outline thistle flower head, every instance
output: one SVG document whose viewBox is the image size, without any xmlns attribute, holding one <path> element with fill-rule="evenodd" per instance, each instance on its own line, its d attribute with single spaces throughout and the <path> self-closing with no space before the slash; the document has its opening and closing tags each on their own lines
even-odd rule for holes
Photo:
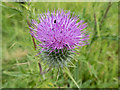
<svg viewBox="0 0 120 90">
<path fill-rule="evenodd" d="M 83 23 L 84 21 L 79 19 L 79 18 L 70 12 L 71 11 L 66 12 L 63 10 L 60 9 L 55 12 L 55 10 L 51 12 L 49 10 L 45 13 L 39 15 L 39 22 L 32 20 L 32 26 L 30 27 L 31 31 L 31 35 L 35 37 L 34 38 L 40 42 L 42 42 L 38 45 L 43 48 L 41 52 L 45 53 L 44 54 L 43 56 L 47 57 L 48 62 L 52 63 L 52 64 L 56 62 L 60 62 L 61 63 L 66 61 L 66 59 L 69 55 L 71 51 L 72 50 L 77 46 L 83 46 L 87 44 L 88 43 L 86 43 L 89 38 L 88 39 L 89 34 L 88 36 L 86 32 L 87 23 Z"/>
</svg>

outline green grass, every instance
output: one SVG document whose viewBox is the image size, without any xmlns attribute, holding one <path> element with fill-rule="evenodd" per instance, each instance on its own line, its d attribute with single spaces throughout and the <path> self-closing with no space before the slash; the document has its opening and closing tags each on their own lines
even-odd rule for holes
<svg viewBox="0 0 120 90">
<path fill-rule="evenodd" d="M 56 88 L 61 87 L 68 88 L 66 87 L 75 88 L 79 87 L 82 88 L 118 88 L 118 3 L 112 3 L 112 5 L 109 10 L 107 15 L 102 25 L 102 28 L 98 27 L 100 26 L 100 22 L 102 19 L 106 10 L 108 3 L 99 3 L 95 2 L 91 3 L 90 2 L 86 3 L 81 2 L 71 3 L 73 2 L 66 3 L 62 2 L 60 3 L 36 2 L 32 2 L 28 8 L 27 3 L 23 5 L 19 3 L 9 3 L 5 2 L 7 3 L 2 3 L 2 79 L 2 87 L 5 88 Z M 72 63 L 76 66 L 74 67 L 69 67 L 65 69 L 60 69 L 54 68 L 52 69 L 47 73 L 41 76 L 40 73 L 38 64 L 39 60 L 41 64 L 44 71 L 48 67 L 43 64 L 45 63 L 42 62 L 40 57 L 35 56 L 38 52 L 34 50 L 34 46 L 32 40 L 28 27 L 27 23 L 26 21 L 28 17 L 29 21 L 31 18 L 35 19 L 38 14 L 42 12 L 45 12 L 49 7 L 49 10 L 53 10 L 55 8 L 62 8 L 65 10 L 69 10 L 79 16 L 80 19 L 85 20 L 88 24 L 87 30 L 90 32 L 90 41 L 89 39 L 90 44 L 79 49 L 76 49 L 79 54 L 75 54 L 74 59 L 78 60 L 79 61 L 72 60 Z M 95 26 L 94 14 L 95 12 L 97 24 Z M 29 12 L 31 11 L 32 13 Z"/>
</svg>

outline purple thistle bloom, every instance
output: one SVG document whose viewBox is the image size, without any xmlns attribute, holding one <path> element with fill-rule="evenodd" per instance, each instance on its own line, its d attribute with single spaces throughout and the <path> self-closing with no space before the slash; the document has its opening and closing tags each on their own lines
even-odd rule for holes
<svg viewBox="0 0 120 90">
<path fill-rule="evenodd" d="M 40 42 L 42 43 L 37 46 L 39 46 L 43 48 L 41 52 L 50 52 L 48 53 L 48 57 L 52 52 L 59 53 L 59 51 L 63 52 L 64 49 L 68 51 L 71 50 L 72 50 L 77 46 L 82 46 L 87 45 L 88 38 L 89 36 L 86 32 L 87 23 L 82 23 L 84 22 L 83 20 L 79 20 L 79 18 L 73 14 L 71 16 L 71 12 L 69 10 L 67 13 L 63 10 L 60 9 L 59 11 L 58 9 L 56 13 L 55 10 L 52 12 L 47 11 L 47 13 L 40 14 L 39 19 L 39 23 L 36 21 L 32 20 L 32 27 L 30 27 L 31 31 L 31 35 L 35 37 L 34 38 Z M 63 54 L 65 54 L 64 52 Z"/>
</svg>

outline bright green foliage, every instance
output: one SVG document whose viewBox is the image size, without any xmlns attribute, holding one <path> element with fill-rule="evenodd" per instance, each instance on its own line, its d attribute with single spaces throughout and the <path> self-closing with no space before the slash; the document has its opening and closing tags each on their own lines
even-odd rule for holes
<svg viewBox="0 0 120 90">
<path fill-rule="evenodd" d="M 55 2 L 32 2 L 28 7 L 28 3 L 23 4 L 19 3 L 11 2 L 7 3 L 6 1 L 6 3 L 2 3 L 2 79 L 2 87 L 5 88 L 52 88 L 65 87 L 63 88 L 69 87 L 74 88 L 78 87 L 83 88 L 117 88 L 118 86 L 118 3 L 113 3 L 108 12 L 107 15 L 102 24 L 102 27 L 100 27 L 101 21 L 108 5 L 108 3 L 86 2 L 87 3 L 79 2 L 74 3 L 70 2 L 63 2 L 59 3 Z M 38 50 L 36 51 L 35 52 L 34 47 L 27 23 L 27 19 L 29 20 L 37 18 L 37 15 L 40 13 L 45 12 L 49 7 L 49 11 L 50 10 L 61 8 L 65 10 L 69 10 L 73 12 L 77 15 L 83 20 L 88 23 L 88 27 L 87 28 L 88 32 L 90 32 L 90 41 L 89 39 L 90 44 L 81 48 L 76 48 L 76 52 L 80 54 L 75 54 L 68 66 L 68 68 L 52 68 L 48 73 L 41 75 L 40 74 L 38 63 L 40 61 L 42 68 L 43 72 L 47 68 L 49 68 L 49 66 L 44 64 L 41 57 L 36 56 L 34 56 L 38 54 Z M 95 25 L 95 18 L 97 23 Z"/>
</svg>

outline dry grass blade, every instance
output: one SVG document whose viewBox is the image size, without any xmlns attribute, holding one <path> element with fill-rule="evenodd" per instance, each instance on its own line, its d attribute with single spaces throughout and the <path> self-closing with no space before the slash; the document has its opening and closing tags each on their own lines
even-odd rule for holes
<svg viewBox="0 0 120 90">
<path fill-rule="evenodd" d="M 102 19 L 100 22 L 100 31 L 102 27 L 102 25 L 108 13 L 108 11 L 109 11 L 112 4 L 110 1 L 108 4 L 108 6 L 106 10 Z"/>
</svg>

